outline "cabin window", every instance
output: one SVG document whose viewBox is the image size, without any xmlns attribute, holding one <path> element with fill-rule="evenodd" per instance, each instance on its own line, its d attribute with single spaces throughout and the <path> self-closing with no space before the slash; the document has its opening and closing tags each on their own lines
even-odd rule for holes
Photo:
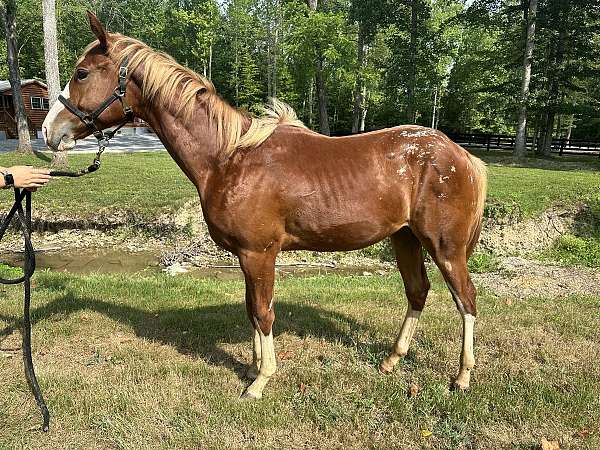
<svg viewBox="0 0 600 450">
<path fill-rule="evenodd" d="M 43 110 L 49 110 L 49 102 L 48 98 L 44 97 L 38 97 L 32 96 L 31 99 L 31 105 L 32 109 Z"/>
<path fill-rule="evenodd" d="M 0 98 L 0 109 L 11 109 L 12 107 L 12 97 L 8 95 L 1 95 Z"/>
<path fill-rule="evenodd" d="M 41 110 L 43 102 L 41 97 L 33 97 L 32 95 L 31 100 L 31 108 L 35 110 Z"/>
</svg>

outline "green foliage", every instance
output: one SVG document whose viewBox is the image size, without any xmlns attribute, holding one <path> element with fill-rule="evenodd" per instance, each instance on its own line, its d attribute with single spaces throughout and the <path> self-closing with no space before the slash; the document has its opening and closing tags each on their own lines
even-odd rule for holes
<svg viewBox="0 0 600 450">
<path fill-rule="evenodd" d="M 235 105 L 252 111 L 273 94 L 290 103 L 309 126 L 316 127 L 318 104 L 315 86 L 315 59 L 322 59 L 328 102 L 329 123 L 334 134 L 350 132 L 356 85 L 365 86 L 366 129 L 372 129 L 414 121 L 423 125 L 431 125 L 434 95 L 438 92 L 439 127 L 454 131 L 514 132 L 524 45 L 524 2 L 517 0 L 441 0 L 320 0 L 317 11 L 310 13 L 306 0 L 57 0 L 59 63 L 62 84 L 70 78 L 77 58 L 93 38 L 84 13 L 88 8 L 96 12 L 109 31 L 125 33 L 171 55 L 181 63 L 213 79 L 221 95 Z M 555 114 L 555 135 L 566 135 L 569 129 L 573 137 L 600 137 L 600 39 L 598 35 L 600 11 L 584 0 L 548 0 L 539 2 L 529 113 L 529 131 L 543 128 L 549 111 Z M 44 78 L 41 1 L 37 0 L 18 1 L 18 24 L 22 77 Z M 363 65 L 359 63 L 357 53 L 359 35 L 366 45 Z M 0 60 L 5 61 L 4 36 L 0 36 Z M 0 78 L 7 79 L 7 66 L 0 63 Z"/>
<path fill-rule="evenodd" d="M 495 254 L 486 252 L 478 252 L 473 254 L 470 258 L 468 262 L 468 268 L 471 273 L 480 273 L 493 272 L 498 270 L 500 264 L 500 260 Z"/>
<path fill-rule="evenodd" d="M 600 267 L 600 194 L 589 200 L 589 208 L 583 209 L 578 218 L 573 234 L 567 234 L 560 237 L 551 248 L 541 254 L 542 259 L 550 259 L 568 265 L 582 265 L 590 267 Z"/>
<path fill-rule="evenodd" d="M 23 276 L 23 270 L 20 268 L 13 267 L 2 263 L 0 263 L 0 278 L 9 279 L 15 279 L 20 277 Z"/>
</svg>

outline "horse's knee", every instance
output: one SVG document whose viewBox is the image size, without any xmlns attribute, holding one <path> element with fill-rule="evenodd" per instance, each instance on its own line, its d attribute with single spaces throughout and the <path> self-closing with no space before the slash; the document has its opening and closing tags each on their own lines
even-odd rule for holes
<svg viewBox="0 0 600 450">
<path fill-rule="evenodd" d="M 272 305 L 259 305 L 253 309 L 253 317 L 255 325 L 260 328 L 260 329 L 265 336 L 271 333 L 273 323 L 274 323 L 275 316 Z"/>
<path fill-rule="evenodd" d="M 428 293 L 430 289 L 430 283 L 428 279 L 424 278 L 421 282 L 417 284 L 413 284 L 410 286 L 406 286 L 405 293 L 410 304 L 413 310 L 418 311 L 422 311 L 424 307 Z"/>
</svg>

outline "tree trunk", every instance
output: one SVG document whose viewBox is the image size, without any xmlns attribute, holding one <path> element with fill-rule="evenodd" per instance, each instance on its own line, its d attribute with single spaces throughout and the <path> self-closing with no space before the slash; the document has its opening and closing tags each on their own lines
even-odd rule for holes
<svg viewBox="0 0 600 450">
<path fill-rule="evenodd" d="M 317 94 L 319 106 L 319 124 L 320 132 L 325 135 L 330 135 L 330 132 L 328 116 L 328 102 L 323 70 L 323 62 L 321 57 L 317 58 L 316 72 L 315 76 L 316 80 Z"/>
<path fill-rule="evenodd" d="M 436 127 L 436 114 L 437 110 L 438 92 L 438 86 L 436 85 L 435 87 L 433 104 L 432 121 L 431 128 L 435 129 Z"/>
<path fill-rule="evenodd" d="M 418 0 L 412 0 L 411 5 L 411 26 L 409 48 L 408 75 L 407 80 L 407 115 L 409 123 L 414 123 L 416 118 L 416 101 L 415 97 L 416 79 L 416 62 L 417 32 L 417 23 L 418 17 L 417 4 Z"/>
<path fill-rule="evenodd" d="M 330 132 L 328 116 L 327 94 L 324 74 L 323 71 L 323 57 L 320 53 L 320 49 L 318 49 L 317 54 L 315 72 L 315 76 L 317 95 L 319 106 L 319 127 L 321 134 L 330 135 Z M 317 11 L 318 4 L 318 0 L 307 0 L 309 8 L 313 12 Z"/>
<path fill-rule="evenodd" d="M 20 74 L 19 76 L 18 47 L 16 27 L 16 4 L 15 0 L 6 0 L 5 6 L 0 2 L 0 17 L 4 25 L 7 47 L 7 62 L 9 70 L 9 79 L 13 95 L 13 101 L 17 126 L 19 142 L 16 150 L 19 153 L 32 153 L 32 149 L 26 113 L 22 95 Z"/>
<path fill-rule="evenodd" d="M 548 99 L 548 113 L 546 123 L 546 137 L 542 151 L 543 156 L 550 156 L 551 152 L 552 132 L 553 131 L 554 119 L 558 111 L 558 99 L 559 97 L 561 69 L 564 57 L 564 52 L 566 41 L 568 36 L 565 23 L 570 9 L 570 0 L 565 0 L 561 5 L 564 9 L 562 18 L 559 11 L 558 17 L 557 17 L 560 29 L 556 46 L 555 56 L 552 62 L 552 66 Z"/>
<path fill-rule="evenodd" d="M 569 141 L 571 137 L 572 128 L 573 128 L 574 119 L 574 115 L 572 113 L 569 118 L 568 126 L 566 136 L 566 140 Z"/>
<path fill-rule="evenodd" d="M 551 156 L 552 145 L 553 133 L 555 114 L 555 108 L 551 106 L 546 116 L 545 126 L 543 139 L 542 154 L 544 156 Z"/>
<path fill-rule="evenodd" d="M 365 53 L 366 47 L 364 35 L 364 31 L 362 25 L 359 25 L 357 48 L 357 70 L 354 97 L 354 103 L 352 119 L 352 134 L 361 131 L 361 121 L 364 125 L 362 109 L 363 110 L 365 86 L 364 85 L 363 74 L 365 59 Z"/>
<path fill-rule="evenodd" d="M 314 100 L 313 96 L 314 88 L 314 80 L 311 79 L 308 96 L 309 96 L 308 103 L 309 111 L 308 115 L 309 119 L 309 127 L 311 127 L 312 129 L 313 123 L 313 108 Z"/>
<path fill-rule="evenodd" d="M 527 33 L 524 60 L 523 63 L 523 74 L 521 90 L 520 106 L 515 145 L 513 152 L 513 156 L 518 159 L 523 158 L 526 154 L 526 140 L 527 108 L 529 96 L 529 88 L 531 76 L 531 68 L 534 45 L 537 5 L 537 0 L 530 0 L 527 17 Z"/>
<path fill-rule="evenodd" d="M 369 98 L 366 86 L 363 85 L 363 104 L 361 118 L 359 128 L 359 132 L 364 132 L 365 130 L 365 126 L 366 118 L 368 110 L 368 104 Z"/>
<path fill-rule="evenodd" d="M 209 47 L 209 51 L 208 70 L 208 79 L 211 80 L 212 80 L 212 62 L 213 50 L 213 46 L 212 39 Z"/>
<path fill-rule="evenodd" d="M 60 86 L 59 66 L 58 61 L 57 34 L 56 13 L 55 7 L 56 5 L 55 0 L 42 0 L 43 14 L 44 48 L 46 81 L 48 88 L 49 103 L 50 107 L 56 102 L 61 91 Z M 51 167 L 68 167 L 67 152 L 53 152 Z"/>
<path fill-rule="evenodd" d="M 43 0 L 42 4 L 43 8 L 44 53 L 45 59 L 45 67 L 46 81 L 48 88 L 49 102 L 51 108 L 61 93 L 60 84 L 57 39 L 57 29 L 55 5 L 55 0 Z"/>
</svg>

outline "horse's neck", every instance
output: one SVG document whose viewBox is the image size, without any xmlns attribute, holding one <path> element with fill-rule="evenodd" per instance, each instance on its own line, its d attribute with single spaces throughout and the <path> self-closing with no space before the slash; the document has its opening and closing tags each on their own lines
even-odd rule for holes
<svg viewBox="0 0 600 450">
<path fill-rule="evenodd" d="M 210 126 L 208 116 L 203 108 L 198 109 L 191 120 L 187 121 L 183 116 L 176 116 L 166 108 L 152 107 L 140 116 L 152 127 L 169 153 L 188 177 L 196 186 L 201 196 L 206 188 L 207 181 L 214 172 L 218 163 L 218 150 L 214 127 Z"/>
</svg>

